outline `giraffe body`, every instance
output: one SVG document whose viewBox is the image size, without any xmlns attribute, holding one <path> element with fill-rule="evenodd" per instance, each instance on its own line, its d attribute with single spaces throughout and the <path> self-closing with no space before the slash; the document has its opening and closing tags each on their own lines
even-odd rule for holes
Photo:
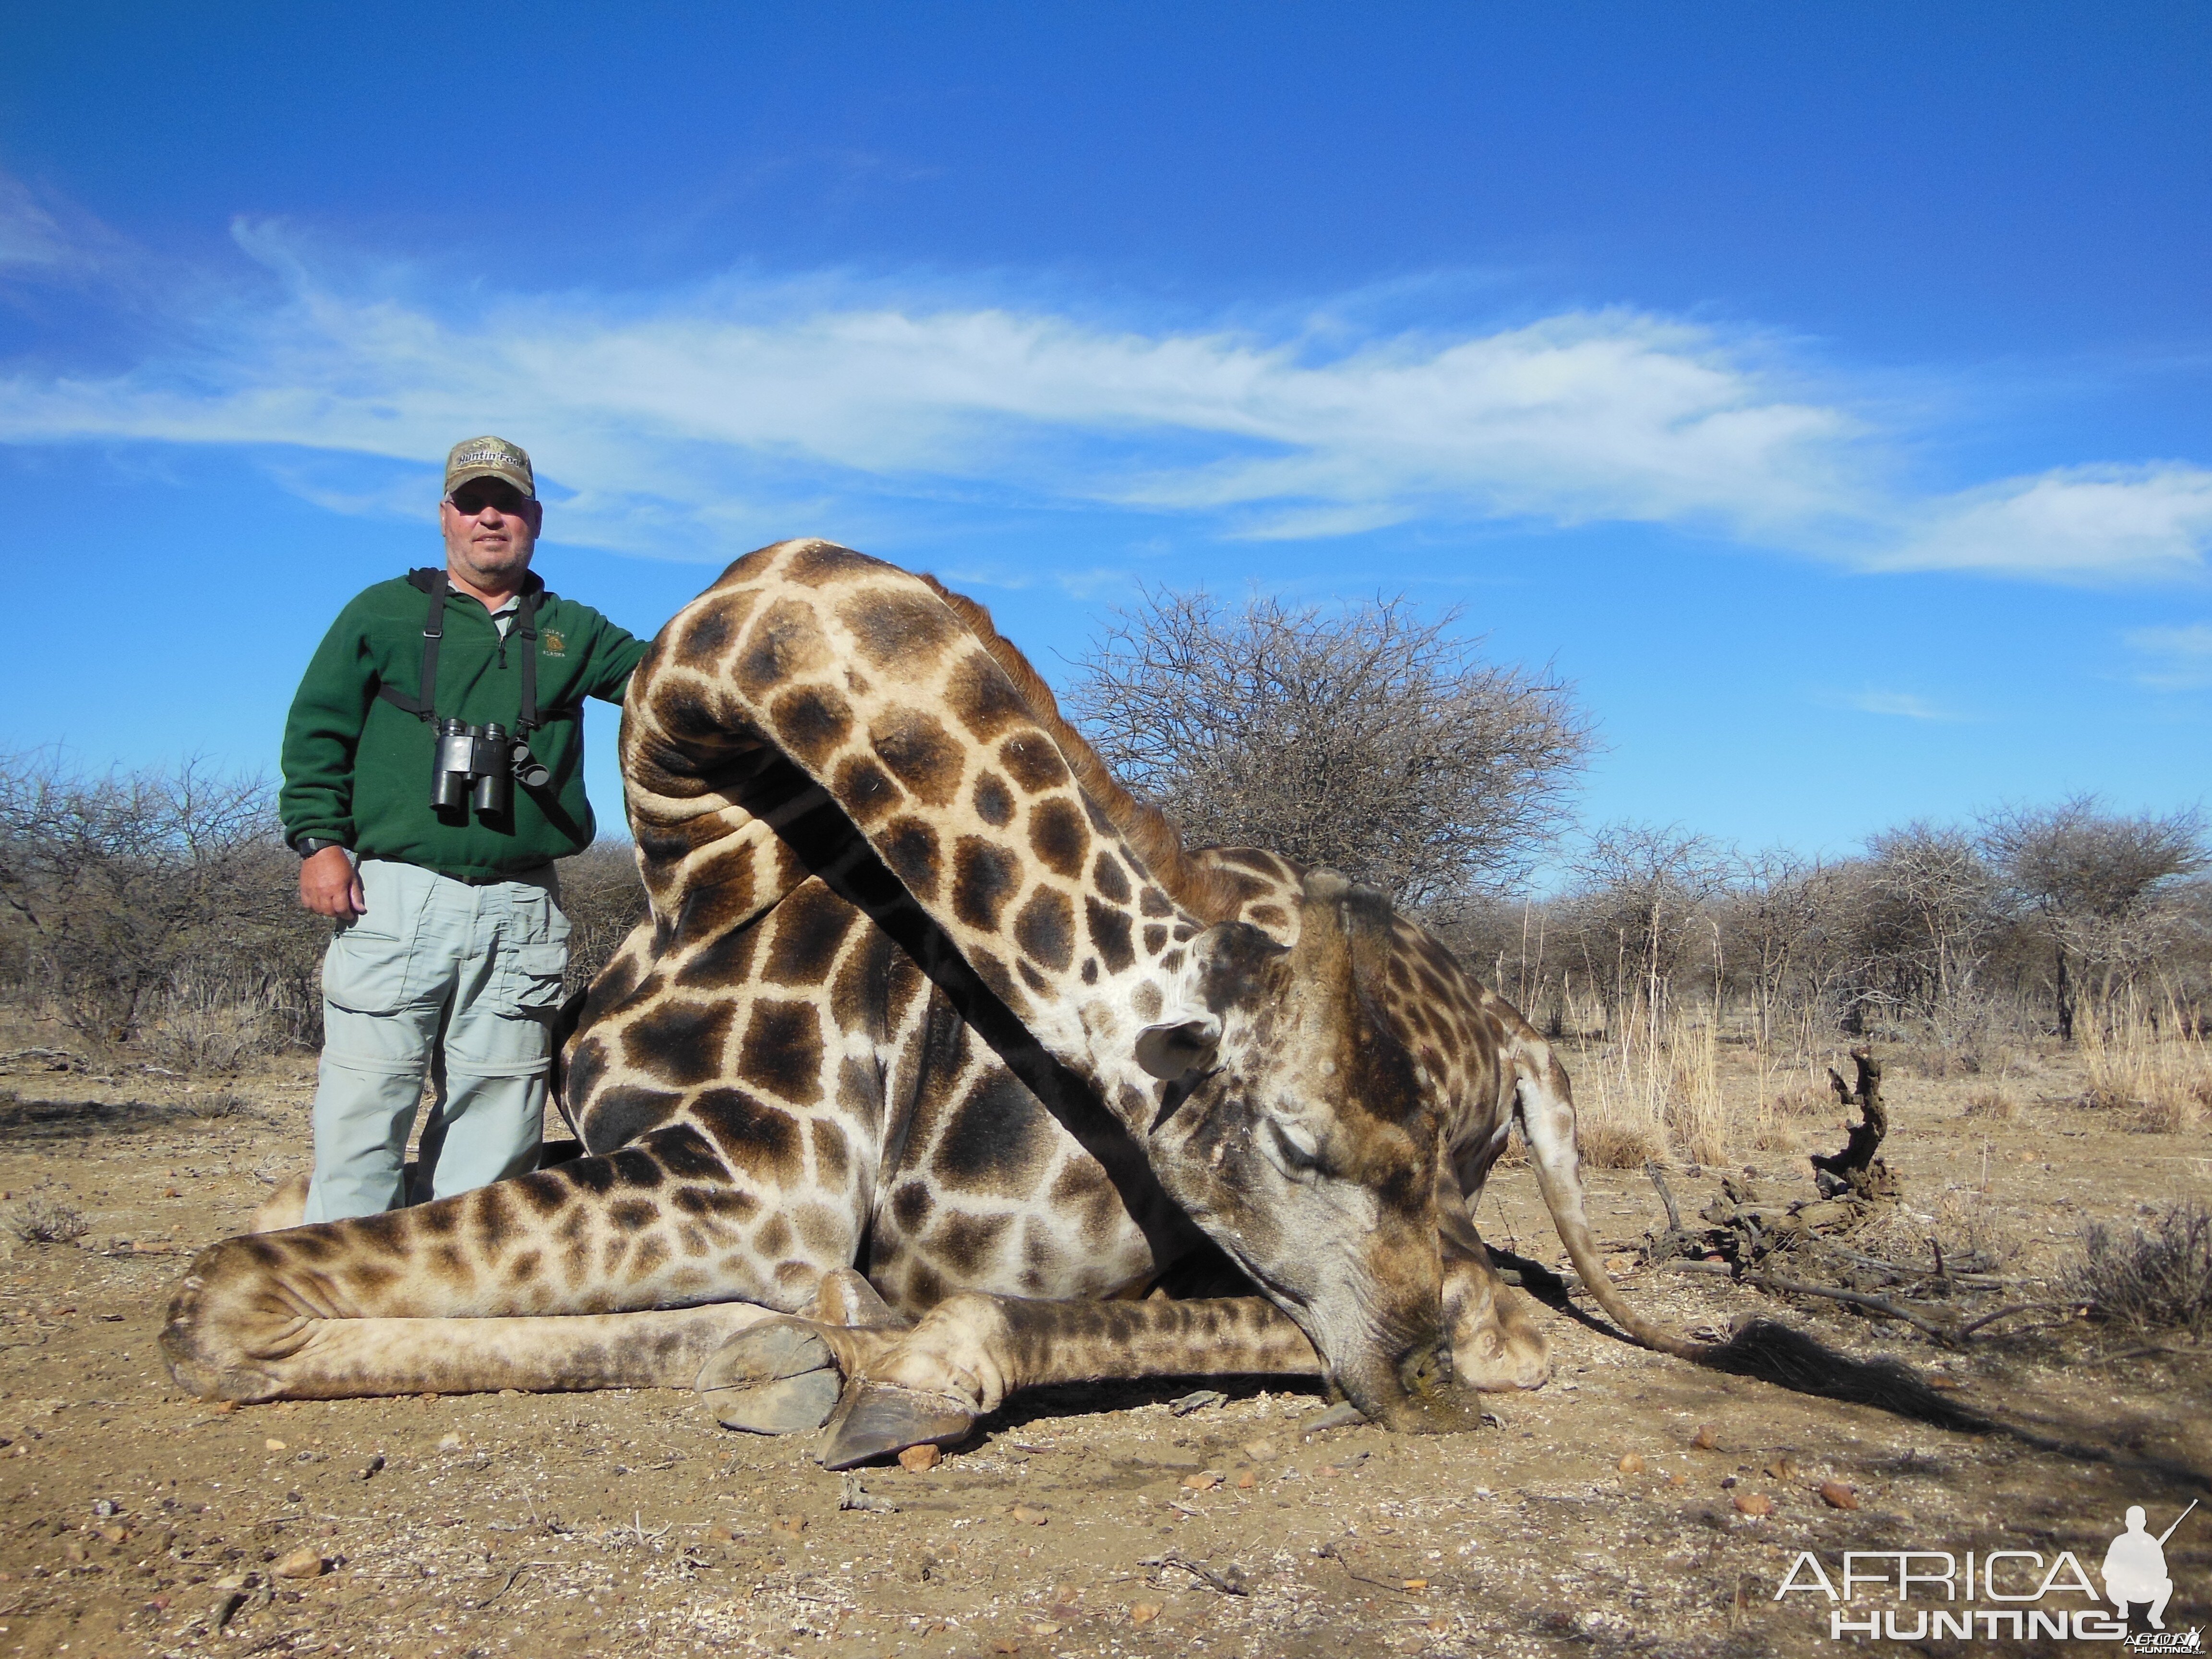
<svg viewBox="0 0 2212 1659">
<path fill-rule="evenodd" d="M 1495 1274 L 1468 1218 L 1517 1109 L 1569 1253 L 1615 1317 L 1659 1346 L 1603 1279 L 1582 1220 L 1565 1076 L 1527 1024 L 1372 893 L 1261 853 L 1184 853 L 1164 823 L 1114 784 L 981 607 L 843 548 L 802 541 L 750 554 L 669 623 L 633 681 L 622 738 L 626 795 L 653 913 L 594 984 L 566 1057 L 565 1105 L 587 1156 L 495 1187 L 389 1215 L 225 1241 L 194 1262 L 162 1340 L 186 1386 L 234 1398 L 710 1380 L 775 1416 L 819 1407 L 821 1364 L 855 1381 L 839 1407 L 847 1449 L 943 1437 L 1025 1382 L 1140 1371 L 1317 1370 L 1370 1415 L 1410 1428 L 1465 1422 L 1452 1382 L 1533 1387 L 1547 1370 L 1541 1334 Z M 1163 1286 L 1200 1301 L 1097 1308 Z"/>
</svg>

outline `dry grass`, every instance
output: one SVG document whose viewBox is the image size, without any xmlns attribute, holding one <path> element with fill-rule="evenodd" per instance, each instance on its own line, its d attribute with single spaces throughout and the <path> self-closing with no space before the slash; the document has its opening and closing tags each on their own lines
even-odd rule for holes
<svg viewBox="0 0 2212 1659">
<path fill-rule="evenodd" d="M 183 1110 L 193 1118 L 204 1121 L 216 1121 L 248 1114 L 252 1103 L 244 1097 L 228 1089 L 204 1090 L 188 1088 L 180 1103 Z"/>
<path fill-rule="evenodd" d="M 237 996 L 195 986 L 169 993 L 161 1017 L 148 1035 L 150 1049 L 166 1064 L 191 1073 L 234 1073 L 252 1059 L 278 1051 L 290 1043 L 290 1029 L 273 995 L 263 990 Z"/>
<path fill-rule="evenodd" d="M 2143 1133 L 2170 1133 L 2192 1132 L 2212 1119 L 2212 1047 L 2170 1007 L 2155 1024 L 2142 1006 L 2130 1002 L 2107 1019 L 2085 1018 L 2079 1024 L 2079 1046 L 2087 1080 L 2081 1102 L 2090 1108 L 2133 1113 L 2130 1127 Z"/>
<path fill-rule="evenodd" d="M 2134 1229 L 2124 1238 L 2100 1223 L 2085 1229 L 2081 1261 L 2064 1268 L 2062 1278 L 2068 1296 L 2087 1305 L 2097 1318 L 2137 1328 L 2182 1328 L 2199 1335 L 2212 1326 L 2212 1213 L 2195 1203 L 2172 1204 L 2156 1216 L 2148 1230 Z"/>
<path fill-rule="evenodd" d="M 76 1206 L 64 1200 L 34 1197 L 11 1206 L 0 1222 L 18 1241 L 27 1243 L 48 1244 L 70 1243 L 91 1231 L 91 1223 Z"/>
<path fill-rule="evenodd" d="M 1778 1118 L 1825 1119 L 1834 1115 L 1837 1110 L 1837 1100 L 1832 1089 L 1823 1083 L 1809 1081 L 1796 1085 L 1768 1097 L 1771 1114 Z"/>
<path fill-rule="evenodd" d="M 1668 1012 L 1656 1015 L 1640 1003 L 1617 1020 L 1618 1035 L 1588 1048 L 1574 1067 L 1579 1138 L 1584 1158 L 1599 1168 L 1633 1168 L 1676 1152 L 1699 1164 L 1728 1162 L 1733 1126 L 1721 1084 L 1717 1033 L 1711 1021 Z"/>
<path fill-rule="evenodd" d="M 1619 1121 L 1589 1122 L 1577 1121 L 1577 1142 L 1582 1161 L 1587 1166 L 1604 1170 L 1637 1170 L 1664 1154 L 1665 1146 L 1647 1126 Z"/>
<path fill-rule="evenodd" d="M 1963 1115 L 1967 1117 L 1998 1121 L 2009 1121 L 2018 1114 L 2018 1102 L 2001 1087 L 1990 1086 L 1976 1091 L 1967 1100 Z"/>
</svg>

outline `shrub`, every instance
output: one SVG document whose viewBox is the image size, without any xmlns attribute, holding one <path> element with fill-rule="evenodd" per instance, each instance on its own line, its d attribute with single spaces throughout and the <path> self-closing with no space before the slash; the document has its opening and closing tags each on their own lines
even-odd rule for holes
<svg viewBox="0 0 2212 1659">
<path fill-rule="evenodd" d="M 1605 1170 L 1638 1170 L 1666 1154 L 1666 1143 L 1645 1126 L 1631 1121 L 1603 1121 L 1578 1122 L 1577 1139 L 1582 1161 L 1587 1166 Z"/>
<path fill-rule="evenodd" d="M 2012 1120 L 2017 1113 L 2017 1104 L 2011 1096 L 1997 1087 L 1985 1087 L 1975 1092 L 1968 1100 L 1964 1111 L 1965 1116 L 2001 1121 Z"/>
<path fill-rule="evenodd" d="M 33 1198 L 10 1207 L 3 1224 L 21 1243 L 47 1244 L 72 1243 L 91 1231 L 91 1223 L 77 1207 L 64 1200 Z"/>
<path fill-rule="evenodd" d="M 2061 1281 L 2069 1297 L 2087 1305 L 2094 1317 L 2116 1324 L 2141 1328 L 2182 1328 L 2198 1336 L 2212 1327 L 2212 1212 L 2192 1202 L 2169 1206 L 2154 1218 L 2149 1229 L 2132 1228 L 2124 1238 L 2103 1224 L 2092 1224 L 2083 1231 L 2081 1259 L 2063 1269 Z"/>
<path fill-rule="evenodd" d="M 228 1090 L 189 1091 L 181 1100 L 183 1110 L 194 1118 L 204 1121 L 216 1121 L 238 1115 L 247 1111 L 249 1103 L 244 1097 Z"/>
</svg>

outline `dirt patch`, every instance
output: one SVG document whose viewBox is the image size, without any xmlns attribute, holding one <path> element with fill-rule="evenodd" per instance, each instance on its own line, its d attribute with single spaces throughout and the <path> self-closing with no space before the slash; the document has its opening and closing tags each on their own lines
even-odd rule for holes
<svg viewBox="0 0 2212 1659">
<path fill-rule="evenodd" d="M 1224 1398 L 1176 1416 L 1190 1382 L 1024 1395 L 931 1470 L 863 1470 L 860 1506 L 796 1443 L 729 1436 L 681 1392 L 312 1402 L 221 1411 L 173 1390 L 154 1341 L 163 1307 L 192 1249 L 241 1229 L 272 1181 L 303 1162 L 309 1074 L 295 1066 L 231 1085 L 251 1111 L 198 1117 L 175 1079 L 0 1076 L 20 1097 L 0 1130 L 0 1189 L 75 1204 L 93 1224 L 78 1245 L 5 1245 L 0 1297 L 0 1656 L 211 1652 L 421 1656 L 605 1654 L 1225 1655 L 1791 1654 L 1829 1651 L 1829 1605 L 1818 1593 L 1774 1596 L 1801 1550 L 1836 1572 L 1844 1550 L 2071 1551 L 2093 1575 L 2132 1503 L 2160 1528 L 2212 1486 L 2212 1353 L 2176 1336 L 2110 1332 L 2055 1313 L 2034 1327 L 1951 1351 L 1862 1311 L 1762 1296 L 1708 1274 L 1634 1267 L 1642 1238 L 1665 1221 L 1640 1172 L 1592 1171 L 1591 1219 L 1632 1301 L 1680 1328 L 1723 1332 L 1745 1314 L 1770 1315 L 1856 1363 L 1897 1359 L 1966 1427 L 1795 1389 L 1650 1355 L 1613 1338 L 1578 1296 L 1545 1315 L 1559 1363 L 1551 1387 L 1493 1401 L 1496 1424 L 1478 1434 L 1415 1441 L 1363 1426 L 1313 1431 L 1325 1403 L 1312 1391 L 1210 1380 Z M 2212 1137 L 2136 1134 L 2113 1115 L 2083 1110 L 2067 1061 L 2048 1057 L 2004 1115 L 1967 1109 L 1988 1084 L 1891 1076 L 1888 1161 L 1905 1192 L 1904 1231 L 1974 1229 L 2030 1289 L 2051 1282 L 2088 1220 L 2131 1226 L 2142 1209 L 2206 1191 Z M 1484 1232 L 1526 1258 L 1532 1282 L 1560 1257 L 1526 1170 L 1502 1169 L 1482 1206 Z M 2210 1504 L 2168 1540 L 2172 1629 L 2207 1623 L 2212 1576 Z M 1814 1191 L 1802 1157 L 1753 1151 L 1728 1167 L 1671 1172 L 1686 1210 L 1702 1206 L 1749 1163 L 1765 1192 Z M 1803 1125 L 1807 1145 L 1840 1145 L 1841 1115 Z M 1984 1652 L 2008 1644 L 1926 1640 L 1923 1653 Z"/>
</svg>

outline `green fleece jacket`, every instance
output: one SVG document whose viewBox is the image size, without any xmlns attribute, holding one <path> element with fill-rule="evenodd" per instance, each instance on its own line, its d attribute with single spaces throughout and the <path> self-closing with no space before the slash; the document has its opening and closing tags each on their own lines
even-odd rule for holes
<svg viewBox="0 0 2212 1659">
<path fill-rule="evenodd" d="M 538 592 L 537 696 L 540 711 L 566 708 L 574 711 L 547 720 L 527 741 L 552 775 L 543 790 L 514 789 L 512 820 L 481 818 L 471 809 L 441 813 L 431 806 L 434 726 L 377 696 L 388 684 L 411 699 L 419 694 L 428 595 L 403 577 L 372 586 L 345 607 L 314 654 L 291 708 L 283 741 L 280 811 L 287 839 L 329 839 L 367 857 L 404 861 L 466 878 L 504 876 L 580 852 L 593 840 L 595 823 L 584 786 L 581 700 L 589 696 L 617 703 L 647 646 L 586 606 L 550 593 L 534 574 L 527 580 Z M 520 708 L 520 637 L 506 641 L 481 600 L 450 590 L 444 611 L 434 706 L 436 717 L 516 728 Z"/>
</svg>

